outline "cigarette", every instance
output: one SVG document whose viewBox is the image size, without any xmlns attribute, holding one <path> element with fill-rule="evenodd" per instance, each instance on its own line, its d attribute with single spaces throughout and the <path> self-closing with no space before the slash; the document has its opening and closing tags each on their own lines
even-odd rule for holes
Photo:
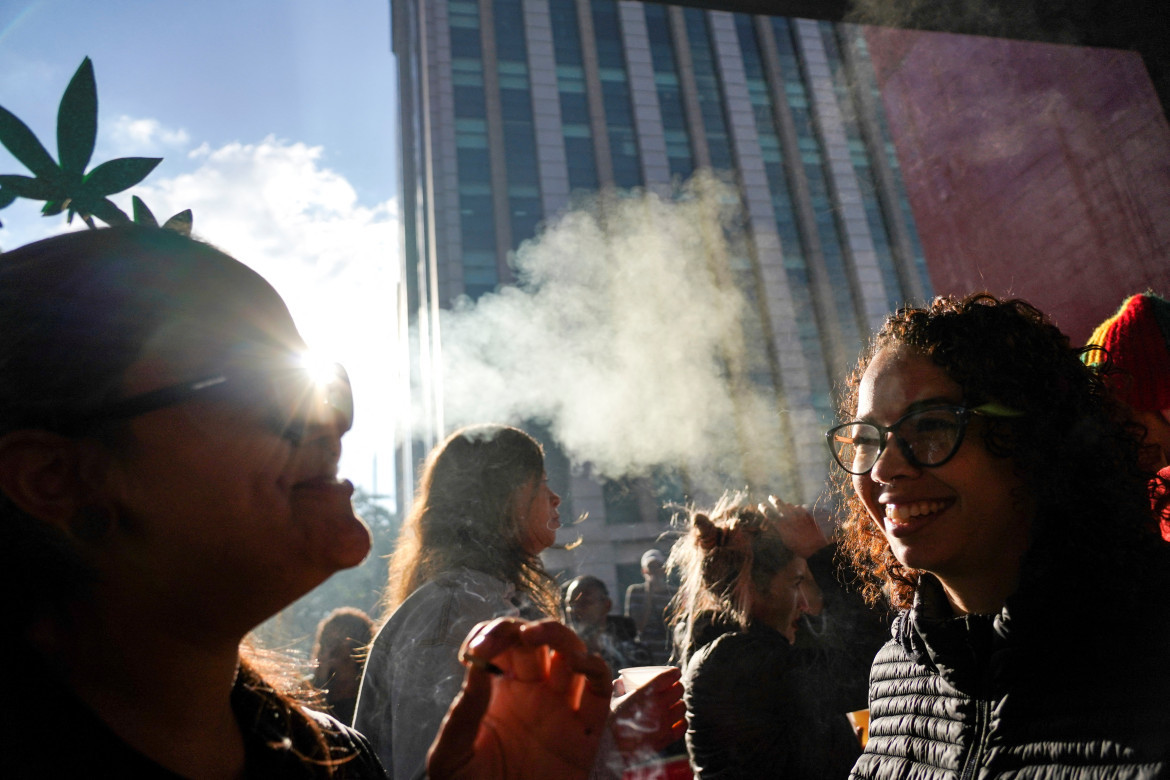
<svg viewBox="0 0 1170 780">
<path fill-rule="evenodd" d="M 499 676 L 504 674 L 504 670 L 490 661 L 466 652 L 461 654 L 460 661 L 466 666 L 472 666 L 493 675 Z"/>
</svg>

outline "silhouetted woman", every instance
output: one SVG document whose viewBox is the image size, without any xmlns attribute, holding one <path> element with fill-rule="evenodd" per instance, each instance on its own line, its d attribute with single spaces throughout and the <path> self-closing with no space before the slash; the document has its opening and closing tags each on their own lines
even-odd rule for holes
<svg viewBox="0 0 1170 780">
<path fill-rule="evenodd" d="M 9 740 L 2 766 L 5 777 L 383 778 L 375 754 L 355 731 L 290 699 L 240 648 L 252 628 L 338 571 L 361 562 L 370 548 L 369 532 L 349 505 L 353 485 L 337 477 L 341 438 L 352 423 L 352 398 L 344 370 L 308 362 L 305 345 L 279 295 L 255 272 L 213 248 L 164 230 L 128 227 L 68 233 L 0 255 L 0 573 L 10 631 L 0 648 L 8 675 L 0 724 Z M 480 630 L 466 649 L 467 686 L 433 759 L 433 778 L 496 777 L 523 754 L 539 772 L 585 777 L 609 708 L 606 669 L 563 625 L 510 622 Z M 539 703 L 540 723 L 524 725 L 516 700 Z M 488 664 L 520 671 L 492 686 Z M 565 681 L 587 682 L 566 696 Z"/>
</svg>

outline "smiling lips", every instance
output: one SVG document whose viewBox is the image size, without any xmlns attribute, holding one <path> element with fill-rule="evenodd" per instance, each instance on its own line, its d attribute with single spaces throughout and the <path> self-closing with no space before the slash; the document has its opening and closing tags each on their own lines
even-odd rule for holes
<svg viewBox="0 0 1170 780">
<path fill-rule="evenodd" d="M 946 508 L 950 502 L 941 500 L 927 500 L 902 504 L 890 503 L 885 504 L 885 517 L 897 524 L 907 524 L 914 518 L 921 517 L 939 512 Z"/>
</svg>

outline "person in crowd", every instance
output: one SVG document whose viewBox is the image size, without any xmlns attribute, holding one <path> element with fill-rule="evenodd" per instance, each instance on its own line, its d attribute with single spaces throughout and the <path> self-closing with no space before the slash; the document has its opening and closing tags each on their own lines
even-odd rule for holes
<svg viewBox="0 0 1170 780">
<path fill-rule="evenodd" d="M 671 642 L 665 618 L 675 591 L 669 585 L 665 570 L 667 556 L 662 550 L 650 549 L 642 555 L 640 563 L 643 582 L 630 585 L 625 594 L 624 614 L 634 619 L 638 640 L 650 651 L 652 664 L 665 664 L 671 655 Z"/>
<path fill-rule="evenodd" d="M 752 507 L 739 495 L 728 495 L 710 512 L 692 511 L 687 531 L 672 548 L 669 567 L 682 575 L 674 617 L 682 626 L 682 647 L 697 647 L 692 657 L 683 657 L 685 697 L 689 726 L 685 738 L 693 770 L 698 778 L 802 778 L 824 780 L 846 777 L 861 748 L 845 713 L 825 707 L 832 699 L 822 695 L 828 680 L 812 655 L 803 656 L 793 647 L 803 615 L 809 610 L 807 591 L 808 567 L 804 556 L 825 542 L 817 530 L 818 544 L 807 545 L 807 526 L 816 526 L 804 510 L 775 500 Z M 695 639 L 698 620 L 725 627 L 725 631 L 704 644 Z"/>
<path fill-rule="evenodd" d="M 1167 548 L 1155 532 L 1147 487 L 1151 472 L 1139 462 L 1140 443 L 1122 409 L 1060 331 L 1028 303 L 978 294 L 961 299 L 940 296 L 925 308 L 904 308 L 887 319 L 849 380 L 840 411 L 845 422 L 827 433 L 849 511 L 843 543 L 871 601 L 885 597 L 900 611 L 871 671 L 869 740 L 853 771 L 854 778 L 1039 778 L 1162 777 L 1170 751 L 1170 634 Z"/>
<path fill-rule="evenodd" d="M 422 774 L 427 751 L 464 677 L 457 651 L 466 634 L 479 622 L 501 616 L 550 616 L 556 614 L 556 586 L 538 554 L 555 542 L 560 498 L 548 485 L 541 445 L 524 431 L 504 425 L 479 425 L 455 431 L 428 456 L 413 509 L 402 526 L 391 561 L 383 610 L 387 616 L 371 647 L 359 697 L 354 725 L 370 739 L 393 778 L 409 780 Z"/>
<path fill-rule="evenodd" d="M 341 569 L 359 564 L 370 548 L 369 532 L 350 506 L 352 484 L 338 477 L 339 442 L 352 423 L 352 394 L 341 367 L 309 370 L 306 347 L 280 297 L 260 276 L 217 249 L 166 230 L 128 226 L 63 234 L 0 254 L 0 549 L 6 557 L 0 575 L 9 609 L 10 638 L 0 645 L 10 676 L 1 723 L 13 741 L 4 762 L 5 777 L 379 778 L 385 775 L 364 738 L 329 716 L 314 712 L 282 691 L 281 681 L 243 641 L 249 630 Z M 436 752 L 436 777 L 497 777 L 501 755 L 514 765 L 524 756 L 561 768 L 549 755 L 567 739 L 587 753 L 606 713 L 595 714 L 597 700 L 609 703 L 605 665 L 562 625 L 507 624 L 484 627 L 467 656 L 504 669 L 543 653 L 552 663 L 484 691 L 481 674 L 468 674 L 468 694 Z M 547 704 L 540 727 L 561 731 L 558 737 L 523 728 L 517 701 L 534 696 Z M 566 683 L 583 685 L 567 701 Z"/>
<path fill-rule="evenodd" d="M 563 609 L 567 623 L 582 639 L 589 650 L 602 656 L 614 673 L 625 667 L 648 665 L 651 658 L 648 650 L 636 640 L 636 631 L 632 620 L 629 616 L 609 614 L 613 604 L 605 583 L 595 576 L 581 575 L 569 581 L 564 590 Z"/>
<path fill-rule="evenodd" d="M 524 431 L 506 425 L 486 424 L 457 429 L 427 456 L 415 504 L 402 528 L 390 563 L 387 593 L 383 606 L 387 617 L 374 640 L 364 671 L 354 725 L 368 737 L 395 780 L 409 780 L 422 774 L 428 748 L 464 676 L 457 650 L 470 629 L 479 622 L 501 616 L 543 617 L 558 614 L 556 582 L 545 570 L 538 554 L 555 542 L 560 498 L 548 485 L 542 446 Z M 656 689 L 644 691 L 640 697 L 654 700 L 660 692 L 668 712 L 673 680 L 661 679 Z M 673 722 L 663 729 L 670 734 Z"/>
<path fill-rule="evenodd" d="M 313 686 L 322 692 L 327 710 L 346 725 L 352 723 L 366 650 L 373 638 L 373 624 L 369 616 L 362 610 L 350 607 L 341 607 L 332 611 L 318 624 L 313 652 Z"/>
<path fill-rule="evenodd" d="M 1154 470 L 1159 470 L 1159 478 L 1154 485 L 1157 498 L 1163 498 L 1170 483 L 1170 302 L 1150 292 L 1128 297 L 1115 314 L 1095 329 L 1082 356 L 1083 361 L 1103 374 L 1107 385 L 1130 410 L 1132 419 L 1143 428 L 1143 464 Z M 1170 542 L 1170 512 L 1161 512 L 1160 523 L 1162 537 Z"/>
</svg>

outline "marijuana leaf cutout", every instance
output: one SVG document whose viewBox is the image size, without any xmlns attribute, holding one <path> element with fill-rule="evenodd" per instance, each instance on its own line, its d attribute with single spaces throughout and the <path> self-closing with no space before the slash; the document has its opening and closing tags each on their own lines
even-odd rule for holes
<svg viewBox="0 0 1170 780">
<path fill-rule="evenodd" d="M 161 162 L 161 158 L 125 157 L 104 162 L 86 173 L 95 145 L 97 126 L 97 96 L 92 61 L 86 56 L 67 87 L 58 109 L 57 140 L 59 163 L 55 161 L 29 128 L 11 112 L 0 106 L 0 141 L 34 176 L 0 175 L 0 209 L 7 207 L 19 197 L 46 202 L 41 212 L 46 217 L 66 211 L 69 222 L 76 214 L 92 229 L 95 217 L 110 225 L 126 224 L 132 220 L 107 197 L 140 183 Z M 192 220 L 191 211 L 187 210 L 171 218 L 163 225 L 189 235 Z M 135 223 L 157 226 L 157 221 L 141 200 L 134 197 Z"/>
</svg>

